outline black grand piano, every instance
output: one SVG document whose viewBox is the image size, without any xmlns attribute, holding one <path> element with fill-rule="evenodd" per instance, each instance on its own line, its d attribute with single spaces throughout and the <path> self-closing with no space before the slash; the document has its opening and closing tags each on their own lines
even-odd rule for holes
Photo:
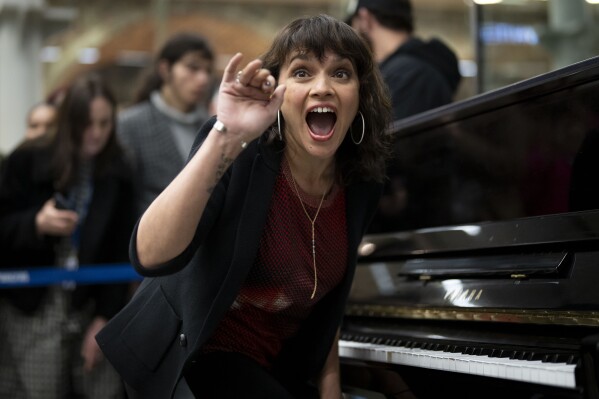
<svg viewBox="0 0 599 399">
<path fill-rule="evenodd" d="M 361 243 L 359 263 L 344 320 L 339 350 L 342 364 L 342 383 L 349 398 L 599 398 L 599 56 L 501 89 L 396 122 L 392 128 L 397 152 L 396 160 L 390 169 L 390 183 L 372 230 Z"/>
</svg>

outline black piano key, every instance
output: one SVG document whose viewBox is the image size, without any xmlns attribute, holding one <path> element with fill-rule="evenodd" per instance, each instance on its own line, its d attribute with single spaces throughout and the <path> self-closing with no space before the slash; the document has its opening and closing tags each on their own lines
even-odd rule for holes
<svg viewBox="0 0 599 399">
<path fill-rule="evenodd" d="M 480 353 L 480 355 L 487 356 L 491 356 L 493 349 L 489 348 L 481 348 Z"/>
<path fill-rule="evenodd" d="M 557 363 L 559 358 L 559 355 L 557 354 L 546 354 L 545 357 L 544 362 L 555 363 Z"/>
<path fill-rule="evenodd" d="M 567 362 L 569 364 L 577 364 L 579 362 L 579 358 L 578 355 L 571 355 Z"/>
<path fill-rule="evenodd" d="M 570 354 L 572 355 L 564 355 L 564 362 L 568 364 L 574 364 L 578 363 L 578 356 L 574 354 Z"/>
<path fill-rule="evenodd" d="M 410 348 L 451 353 L 460 353 L 475 356 L 487 356 L 493 358 L 507 358 L 525 361 L 540 361 L 546 363 L 553 363 L 576 364 L 579 360 L 577 354 L 565 353 L 552 353 L 546 350 L 521 349 L 501 348 L 496 348 L 488 345 L 482 346 L 461 345 L 455 342 L 422 341 L 417 339 L 402 339 L 396 336 L 363 334 L 357 333 L 342 332 L 341 339 L 351 341 L 380 345 Z"/>
<path fill-rule="evenodd" d="M 503 349 L 499 351 L 498 357 L 503 358 L 514 358 L 515 354 L 515 351 L 513 350 L 507 350 Z"/>
</svg>

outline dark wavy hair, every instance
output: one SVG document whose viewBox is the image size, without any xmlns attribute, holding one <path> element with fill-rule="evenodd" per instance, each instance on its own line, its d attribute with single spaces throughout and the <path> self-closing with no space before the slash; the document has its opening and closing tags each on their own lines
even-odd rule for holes
<svg viewBox="0 0 599 399">
<path fill-rule="evenodd" d="M 134 97 L 134 103 L 139 103 L 148 100 L 152 92 L 161 88 L 164 82 L 159 72 L 158 68 L 161 61 L 166 61 L 170 67 L 190 52 L 200 52 L 202 57 L 213 63 L 215 59 L 214 51 L 206 38 L 199 34 L 192 32 L 181 32 L 174 35 L 167 40 L 159 51 L 151 68 L 142 75 L 141 83 Z"/>
<path fill-rule="evenodd" d="M 364 115 L 365 131 L 362 143 L 357 145 L 351 141 L 352 130 L 357 138 L 362 132 L 362 120 L 358 113 L 352 124 L 351 130 L 346 136 L 336 154 L 336 162 L 339 180 L 343 185 L 359 180 L 371 180 L 382 182 L 385 177 L 385 165 L 390 153 L 390 137 L 387 133 L 390 117 L 390 98 L 370 49 L 364 40 L 348 25 L 328 15 L 320 15 L 296 19 L 289 24 L 277 35 L 268 51 L 261 57 L 265 68 L 269 69 L 275 78 L 279 77 L 281 67 L 289 60 L 289 56 L 297 52 L 313 54 L 322 60 L 326 51 L 331 51 L 340 56 L 349 59 L 356 69 L 359 81 L 359 111 Z M 267 133 L 269 142 L 275 144 L 279 133 L 276 120 Z"/>
<path fill-rule="evenodd" d="M 94 73 L 79 78 L 67 89 L 65 97 L 58 109 L 56 124 L 56 132 L 50 145 L 53 146 L 52 171 L 54 176 L 55 190 L 65 192 L 74 181 L 80 164 L 82 160 L 80 156 L 84 133 L 90 122 L 90 104 L 95 98 L 102 97 L 108 101 L 112 109 L 112 129 L 108 140 L 105 146 L 95 159 L 94 174 L 99 175 L 107 172 L 111 166 L 111 162 L 122 152 L 115 135 L 117 105 L 112 92 L 100 77 Z"/>
</svg>

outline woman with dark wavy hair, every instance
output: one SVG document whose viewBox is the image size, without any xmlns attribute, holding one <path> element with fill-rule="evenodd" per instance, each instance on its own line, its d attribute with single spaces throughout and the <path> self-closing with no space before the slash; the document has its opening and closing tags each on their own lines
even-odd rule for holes
<svg viewBox="0 0 599 399">
<path fill-rule="evenodd" d="M 338 332 L 357 259 L 357 248 L 375 210 L 381 190 L 388 147 L 389 100 L 367 44 L 350 27 L 331 17 L 323 15 L 298 19 L 283 29 L 263 58 L 242 65 L 242 54 L 235 55 L 226 67 L 220 88 L 217 115 L 201 129 L 186 167 L 157 198 L 140 219 L 132 238 L 130 252 L 135 269 L 148 277 L 128 306 L 96 337 L 102 349 L 126 381 L 130 397 L 151 398 L 177 397 L 186 383 L 197 398 L 341 398 L 337 349 Z"/>
<path fill-rule="evenodd" d="M 95 74 L 78 78 L 69 88 L 57 112 L 56 132 L 26 141 L 9 155 L 0 182 L 0 241 L 5 249 L 0 257 L 0 267 L 52 267 L 73 270 L 86 266 L 127 261 L 127 243 L 135 222 L 132 196 L 133 176 L 131 167 L 115 138 L 115 122 L 116 104 L 112 93 Z M 0 304 L 0 398 L 123 398 L 124 390 L 119 375 L 103 357 L 94 337 L 107 321 L 125 305 L 127 298 L 127 284 L 84 284 L 65 283 L 39 287 L 18 288 L 6 293 L 7 301 Z"/>
</svg>

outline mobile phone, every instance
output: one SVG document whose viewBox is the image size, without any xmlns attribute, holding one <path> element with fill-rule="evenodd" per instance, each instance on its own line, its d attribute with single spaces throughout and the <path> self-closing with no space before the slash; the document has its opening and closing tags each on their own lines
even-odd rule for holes
<svg viewBox="0 0 599 399">
<path fill-rule="evenodd" d="M 58 192 L 54 194 L 55 206 L 56 209 L 65 210 L 69 210 L 73 207 L 71 207 L 69 202 L 65 197 L 64 195 Z"/>
</svg>

